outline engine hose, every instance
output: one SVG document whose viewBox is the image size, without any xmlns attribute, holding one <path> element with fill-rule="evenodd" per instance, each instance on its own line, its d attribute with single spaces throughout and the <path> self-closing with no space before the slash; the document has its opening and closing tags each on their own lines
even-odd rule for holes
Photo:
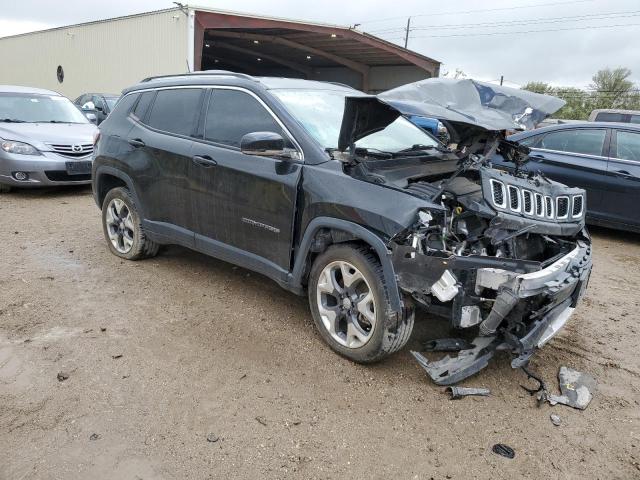
<svg viewBox="0 0 640 480">
<path fill-rule="evenodd" d="M 511 289 L 507 288 L 501 288 L 491 311 L 485 320 L 480 325 L 479 332 L 481 336 L 488 336 L 493 335 L 506 316 L 508 315 L 518 302 L 519 298 L 515 295 Z"/>
</svg>

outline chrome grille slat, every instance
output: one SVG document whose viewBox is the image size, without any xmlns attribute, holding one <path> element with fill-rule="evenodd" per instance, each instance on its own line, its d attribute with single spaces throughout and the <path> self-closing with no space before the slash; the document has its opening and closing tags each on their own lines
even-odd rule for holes
<svg viewBox="0 0 640 480">
<path fill-rule="evenodd" d="M 509 180 L 505 175 L 505 180 L 489 177 L 488 182 L 488 190 L 485 194 L 489 202 L 498 210 L 507 213 L 548 221 L 568 222 L 583 219 L 585 215 L 585 198 L 584 193 L 578 193 L 572 194 L 569 188 L 556 187 L 546 188 L 534 182 L 528 182 L 524 179 Z M 540 187 L 541 191 L 537 192 L 535 187 Z"/>
<path fill-rule="evenodd" d="M 556 199 L 556 218 L 560 219 L 564 219 L 568 217 L 569 211 L 569 196 L 558 196 Z"/>
<path fill-rule="evenodd" d="M 89 156 L 93 153 L 93 144 L 89 143 L 79 143 L 77 144 L 47 144 L 52 148 L 53 152 L 65 157 L 72 158 L 77 158 Z"/>
<path fill-rule="evenodd" d="M 584 200 L 582 195 L 576 195 L 573 197 L 572 212 L 572 216 L 575 218 L 582 216 L 584 208 Z"/>
</svg>

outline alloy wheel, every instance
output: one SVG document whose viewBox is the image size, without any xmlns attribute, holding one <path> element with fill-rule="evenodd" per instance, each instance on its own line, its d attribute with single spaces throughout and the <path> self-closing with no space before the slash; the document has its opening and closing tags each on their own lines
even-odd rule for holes
<svg viewBox="0 0 640 480">
<path fill-rule="evenodd" d="M 135 230 L 131 210 L 123 200 L 115 198 L 108 204 L 106 215 L 106 224 L 109 238 L 114 248 L 121 254 L 126 254 L 132 249 L 134 240 L 134 234 Z"/>
<path fill-rule="evenodd" d="M 344 261 L 335 261 L 328 264 L 321 272 L 317 285 L 317 306 L 324 326 L 334 340 L 343 346 L 350 348 L 359 348 L 366 344 L 372 336 L 376 323 L 375 300 L 374 292 L 361 272 L 353 265 Z"/>
</svg>

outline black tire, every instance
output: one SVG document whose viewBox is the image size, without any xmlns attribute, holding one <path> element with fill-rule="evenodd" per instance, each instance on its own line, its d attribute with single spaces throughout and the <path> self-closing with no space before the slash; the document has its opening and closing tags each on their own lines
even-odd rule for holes
<svg viewBox="0 0 640 480">
<path fill-rule="evenodd" d="M 391 312 L 389 297 L 380 263 L 376 256 L 372 254 L 369 248 L 357 245 L 347 244 L 333 245 L 316 258 L 310 272 L 308 288 L 309 303 L 314 322 L 320 334 L 328 345 L 339 354 L 358 363 L 371 363 L 379 361 L 387 356 L 400 350 L 409 340 L 413 328 L 415 316 L 413 307 L 406 308 L 401 316 Z M 323 270 L 327 265 L 337 261 L 348 262 L 360 271 L 374 294 L 374 301 L 376 320 L 368 341 L 363 345 L 357 348 L 351 348 L 343 345 L 333 338 L 323 323 L 318 305 L 317 294 L 318 283 Z"/>
<path fill-rule="evenodd" d="M 11 192 L 11 186 L 4 184 L 0 184 L 0 193 L 7 193 Z"/>
<path fill-rule="evenodd" d="M 152 257 L 158 253 L 159 248 L 159 244 L 149 239 L 146 235 L 142 225 L 140 216 L 136 208 L 135 203 L 128 189 L 124 187 L 118 187 L 109 191 L 105 196 L 102 207 L 102 218 L 103 230 L 108 247 L 113 254 L 121 258 L 134 261 Z M 109 206 L 114 199 L 122 200 L 129 212 L 130 212 L 133 226 L 133 243 L 130 249 L 125 253 L 118 251 L 113 244 L 109 235 L 107 223 L 107 210 Z"/>
</svg>

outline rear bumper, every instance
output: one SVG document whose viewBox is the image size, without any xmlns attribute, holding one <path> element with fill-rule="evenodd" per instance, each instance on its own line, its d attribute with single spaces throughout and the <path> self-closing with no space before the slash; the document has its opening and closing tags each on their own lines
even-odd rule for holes
<svg viewBox="0 0 640 480">
<path fill-rule="evenodd" d="M 18 155 L 1 152 L 0 157 L 0 183 L 14 187 L 27 188 L 50 186 L 89 184 L 91 180 L 91 174 L 69 175 L 66 168 L 66 162 L 88 161 L 92 159 L 91 155 L 79 158 L 67 158 L 51 152 L 41 152 L 41 155 Z M 28 180 L 19 180 L 14 177 L 15 172 L 24 172 L 28 174 Z"/>
</svg>

